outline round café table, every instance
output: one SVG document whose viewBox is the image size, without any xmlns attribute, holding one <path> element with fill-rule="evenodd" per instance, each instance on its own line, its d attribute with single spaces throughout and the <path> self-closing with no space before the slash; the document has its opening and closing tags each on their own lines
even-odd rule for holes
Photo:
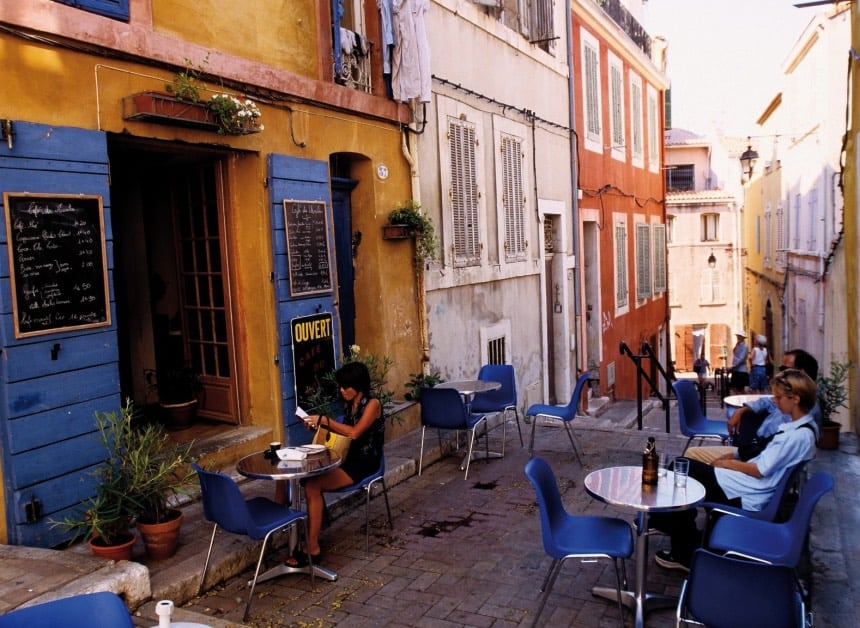
<svg viewBox="0 0 860 628">
<path fill-rule="evenodd" d="M 642 628 L 647 612 L 654 609 L 672 607 L 677 604 L 677 598 L 645 592 L 646 584 L 648 549 L 647 517 L 650 512 L 668 512 L 686 510 L 695 507 L 705 499 L 705 487 L 693 478 L 688 478 L 686 488 L 674 487 L 674 474 L 671 470 L 659 478 L 656 486 L 643 485 L 641 479 L 641 466 L 624 466 L 606 468 L 591 472 L 585 477 L 584 486 L 589 495 L 603 502 L 635 511 L 637 540 L 635 550 L 636 571 L 635 591 L 622 591 L 622 601 L 627 607 L 635 610 L 635 628 Z M 596 587 L 591 591 L 594 595 L 614 601 L 618 598 L 614 588 Z"/>
<path fill-rule="evenodd" d="M 498 390 L 503 386 L 500 382 L 474 379 L 476 380 L 458 380 L 440 383 L 435 385 L 436 388 L 454 389 L 458 391 L 463 399 L 468 414 L 471 414 L 471 404 L 476 394 L 486 392 Z M 472 451 L 472 460 L 478 459 L 503 458 L 503 452 L 486 451 L 482 452 Z M 464 470 L 466 466 L 466 458 L 461 464 L 461 470 Z"/>
<path fill-rule="evenodd" d="M 319 453 L 308 453 L 304 460 L 280 460 L 277 456 L 271 457 L 268 451 L 255 452 L 240 459 L 236 465 L 237 473 L 250 478 L 289 482 L 293 509 L 300 509 L 300 479 L 317 476 L 341 465 L 342 459 L 337 453 L 327 448 Z M 281 575 L 300 573 L 310 574 L 309 567 L 292 567 L 282 563 L 270 569 L 259 576 L 257 582 L 262 582 Z M 315 564 L 313 567 L 315 576 L 331 581 L 336 581 L 338 577 L 335 572 Z M 295 539 L 291 537 L 290 549 L 295 549 Z"/>
</svg>

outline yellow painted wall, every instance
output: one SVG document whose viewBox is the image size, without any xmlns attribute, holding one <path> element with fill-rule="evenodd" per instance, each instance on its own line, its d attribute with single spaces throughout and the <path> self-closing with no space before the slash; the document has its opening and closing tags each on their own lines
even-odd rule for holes
<svg viewBox="0 0 860 628">
<path fill-rule="evenodd" d="M 179 40 L 196 43 L 207 48 L 268 64 L 310 77 L 316 77 L 318 58 L 318 19 L 316 2 L 298 2 L 294 0 L 256 0 L 252 2 L 225 2 L 221 0 L 152 0 L 153 30 L 175 37 Z"/>
</svg>

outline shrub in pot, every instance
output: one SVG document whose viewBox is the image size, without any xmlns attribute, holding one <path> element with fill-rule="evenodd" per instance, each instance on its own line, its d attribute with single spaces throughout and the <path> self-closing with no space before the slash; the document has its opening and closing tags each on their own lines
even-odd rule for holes
<svg viewBox="0 0 860 628">
<path fill-rule="evenodd" d="M 834 361 L 830 364 L 829 375 L 819 375 L 817 382 L 817 396 L 822 418 L 822 433 L 818 444 L 821 449 L 834 449 L 838 448 L 841 424 L 831 418 L 841 408 L 847 408 L 848 393 L 847 386 L 847 381 L 851 364 L 847 361 Z"/>
</svg>

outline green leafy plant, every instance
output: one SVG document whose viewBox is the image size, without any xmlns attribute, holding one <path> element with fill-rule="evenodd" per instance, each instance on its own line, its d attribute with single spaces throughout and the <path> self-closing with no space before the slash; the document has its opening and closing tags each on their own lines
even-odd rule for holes
<svg viewBox="0 0 860 628">
<path fill-rule="evenodd" d="M 419 373 L 414 373 L 410 374 L 410 378 L 404 386 L 407 391 L 404 397 L 408 400 L 415 401 L 420 401 L 420 392 L 421 388 L 434 386 L 445 381 L 439 372 L 431 370 L 429 374 Z"/>
<path fill-rule="evenodd" d="M 249 99 L 241 99 L 226 93 L 212 95 L 207 106 L 213 113 L 219 125 L 219 133 L 233 135 L 262 131 L 264 127 L 260 122 L 261 112 L 255 103 Z"/>
<path fill-rule="evenodd" d="M 841 408 L 847 408 L 848 394 L 847 381 L 851 365 L 849 361 L 833 361 L 830 366 L 829 375 L 819 374 L 817 382 L 817 395 L 823 423 L 833 423 L 832 416 Z"/>
<path fill-rule="evenodd" d="M 432 220 L 415 200 L 408 202 L 390 212 L 388 219 L 391 224 L 397 224 L 407 226 L 415 238 L 415 259 L 420 268 L 425 264 L 436 260 L 439 241 Z"/>
<path fill-rule="evenodd" d="M 367 367 L 371 380 L 371 393 L 378 399 L 384 408 L 390 403 L 394 396 L 392 391 L 387 388 L 387 376 L 392 364 L 391 358 L 384 356 L 379 356 L 369 353 L 361 353 L 359 345 L 351 345 L 347 354 L 343 356 L 342 363 L 361 362 Z M 320 413 L 335 417 L 343 413 L 343 403 L 340 397 L 334 369 L 321 377 L 321 385 L 307 398 L 311 407 L 306 410 L 310 413 L 315 414 Z"/>
<path fill-rule="evenodd" d="M 96 495 L 82 500 L 79 514 L 50 523 L 83 535 L 86 540 L 97 536 L 101 545 L 113 545 L 128 535 L 131 524 L 136 519 L 157 522 L 163 521 L 171 497 L 185 492 L 185 486 L 192 478 L 190 449 L 193 443 L 180 446 L 171 445 L 169 437 L 160 426 L 153 424 L 141 425 L 131 400 L 127 400 L 119 411 L 95 412 L 96 436 L 108 455 L 103 464 L 91 473 L 97 480 Z"/>
<path fill-rule="evenodd" d="M 175 74 L 171 83 L 165 84 L 165 89 L 176 98 L 190 102 L 196 103 L 201 100 L 200 93 L 205 86 L 201 78 L 208 60 L 208 54 L 201 64 L 195 67 L 193 63 L 189 58 L 185 58 L 185 69 Z"/>
</svg>

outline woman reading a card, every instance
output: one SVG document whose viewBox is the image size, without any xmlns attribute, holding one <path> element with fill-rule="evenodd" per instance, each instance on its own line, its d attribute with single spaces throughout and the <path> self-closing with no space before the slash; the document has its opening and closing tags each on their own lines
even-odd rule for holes
<svg viewBox="0 0 860 628">
<path fill-rule="evenodd" d="M 371 378 L 366 365 L 360 362 L 349 362 L 341 367 L 334 375 L 345 404 L 345 415 L 342 423 L 324 415 L 307 415 L 302 418 L 309 429 L 322 429 L 349 437 L 352 441 L 347 455 L 341 466 L 320 475 L 309 478 L 305 484 L 308 519 L 308 537 L 306 546 L 297 549 L 287 562 L 288 566 L 297 567 L 308 565 L 308 553 L 314 563 L 318 563 L 322 555 L 319 539 L 324 506 L 323 493 L 355 484 L 378 470 L 382 459 L 385 423 L 380 401 L 371 395 Z"/>
</svg>

